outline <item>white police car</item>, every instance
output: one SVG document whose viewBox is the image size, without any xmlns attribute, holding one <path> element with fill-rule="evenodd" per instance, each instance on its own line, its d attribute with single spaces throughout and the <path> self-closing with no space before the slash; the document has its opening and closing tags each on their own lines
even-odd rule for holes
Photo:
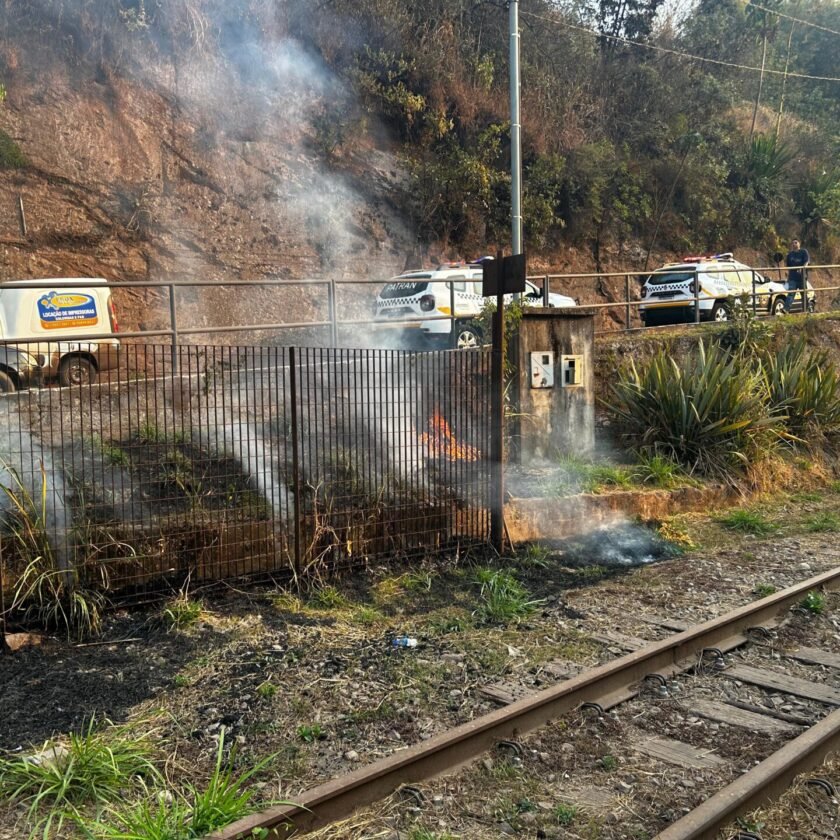
<svg viewBox="0 0 840 840">
<path fill-rule="evenodd" d="M 788 291 L 785 283 L 770 279 L 734 258 L 732 252 L 709 256 L 687 257 L 679 263 L 669 263 L 657 269 L 645 279 L 641 291 L 640 317 L 646 326 L 693 322 L 695 318 L 695 293 L 699 299 L 700 321 L 726 321 L 729 317 L 728 301 L 733 300 L 737 303 L 745 296 L 751 307 L 754 303 L 757 313 L 779 315 L 785 311 L 785 301 Z M 816 299 L 812 286 L 808 283 L 808 311 L 814 312 Z M 791 311 L 802 311 L 801 294 L 796 296 L 791 307 Z"/>
<path fill-rule="evenodd" d="M 408 271 L 389 281 L 377 295 L 375 315 L 377 322 L 388 323 L 408 329 L 418 329 L 428 337 L 450 338 L 454 321 L 456 333 L 455 344 L 459 349 L 479 346 L 483 340 L 480 330 L 473 320 L 481 311 L 487 299 L 482 296 L 482 266 L 474 263 L 450 263 L 433 269 Z M 523 300 L 526 305 L 543 305 L 542 290 L 527 280 Z M 549 296 L 549 307 L 576 307 L 575 299 L 552 292 Z"/>
</svg>

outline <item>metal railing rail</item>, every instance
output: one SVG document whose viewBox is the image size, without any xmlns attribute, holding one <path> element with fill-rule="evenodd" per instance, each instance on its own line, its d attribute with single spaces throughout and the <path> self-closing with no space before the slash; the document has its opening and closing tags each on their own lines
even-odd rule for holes
<svg viewBox="0 0 840 840">
<path fill-rule="evenodd" d="M 458 310 L 456 284 L 464 280 L 434 281 L 446 284 L 449 289 L 449 313 L 437 315 L 432 312 L 421 316 L 377 318 L 343 317 L 339 305 L 339 291 L 351 287 L 383 287 L 388 280 L 337 278 L 292 280 L 271 278 L 254 280 L 206 280 L 174 279 L 160 283 L 152 281 L 108 281 L 108 289 L 143 289 L 154 290 L 167 296 L 166 307 L 169 323 L 167 327 L 116 332 L 74 333 L 71 341 L 93 341 L 107 339 L 146 339 L 152 337 L 167 338 L 174 349 L 182 337 L 262 331 L 317 329 L 329 330 L 330 344 L 337 345 L 340 328 L 376 326 L 383 328 L 414 326 L 437 321 L 449 321 L 451 326 L 448 332 L 450 347 L 455 345 L 457 322 L 474 317 L 473 313 Z M 324 299 L 319 302 L 322 316 L 303 321 L 250 323 L 212 326 L 191 326 L 183 324 L 177 297 L 177 290 L 187 289 L 240 288 L 325 289 Z M 640 329 L 633 324 L 632 313 L 642 307 L 653 309 L 675 306 L 673 302 L 633 296 L 632 278 L 644 278 L 657 272 L 619 271 L 614 272 L 552 273 L 528 276 L 531 282 L 543 291 L 541 306 L 549 306 L 549 295 L 554 292 L 568 293 L 568 289 L 557 288 L 557 282 L 624 278 L 624 297 L 612 301 L 578 303 L 583 310 L 624 309 L 624 331 Z M 774 266 L 751 269 L 751 306 L 754 314 L 760 314 L 761 300 L 779 292 L 763 291 L 759 276 L 775 282 L 783 282 L 787 268 Z M 49 290 L 60 284 L 62 289 L 90 288 L 91 280 L 51 278 L 42 281 L 3 281 L 0 288 L 23 288 Z M 699 322 L 702 302 L 721 299 L 702 291 L 696 282 L 694 300 L 686 305 L 694 307 L 694 321 Z M 33 343 L 59 340 L 40 335 L 27 335 L 6 339 L 0 338 L 0 343 Z M 808 293 L 824 300 L 827 293 L 840 292 L 839 284 L 815 287 Z M 811 275 L 816 271 L 840 272 L 839 264 L 819 264 L 807 267 Z M 715 273 L 724 274 L 740 269 L 717 267 Z"/>
</svg>

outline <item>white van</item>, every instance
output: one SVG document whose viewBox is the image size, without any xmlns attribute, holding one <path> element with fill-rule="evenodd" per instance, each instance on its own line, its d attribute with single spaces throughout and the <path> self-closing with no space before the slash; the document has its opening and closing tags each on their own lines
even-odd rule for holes
<svg viewBox="0 0 840 840">
<path fill-rule="evenodd" d="M 88 384 L 95 382 L 99 372 L 117 367 L 119 342 L 113 335 L 119 329 L 108 282 L 100 278 L 62 278 L 8 281 L 0 283 L 0 342 L 7 345 L 18 345 L 38 360 L 42 379 L 57 378 L 62 386 Z M 83 285 L 66 286 L 70 283 Z"/>
<path fill-rule="evenodd" d="M 409 271 L 394 278 L 377 295 L 375 318 L 380 322 L 391 321 L 404 328 L 418 327 L 426 336 L 444 338 L 451 335 L 453 322 L 450 318 L 454 301 L 456 346 L 463 349 L 481 345 L 483 338 L 480 331 L 472 321 L 481 311 L 487 300 L 482 294 L 483 273 L 481 265 L 461 263 L 441 265 L 435 269 Z M 526 305 L 543 305 L 542 290 L 527 280 L 523 300 Z M 576 307 L 576 301 L 568 296 L 553 293 L 549 294 L 549 307 Z"/>
</svg>

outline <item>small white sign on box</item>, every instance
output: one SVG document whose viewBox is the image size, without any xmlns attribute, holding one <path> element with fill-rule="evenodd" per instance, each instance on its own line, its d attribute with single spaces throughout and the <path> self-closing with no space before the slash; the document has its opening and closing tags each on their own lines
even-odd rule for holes
<svg viewBox="0 0 840 840">
<path fill-rule="evenodd" d="M 554 387 L 554 355 L 553 351 L 539 351 L 530 353 L 531 367 L 531 388 L 549 389 Z"/>
</svg>

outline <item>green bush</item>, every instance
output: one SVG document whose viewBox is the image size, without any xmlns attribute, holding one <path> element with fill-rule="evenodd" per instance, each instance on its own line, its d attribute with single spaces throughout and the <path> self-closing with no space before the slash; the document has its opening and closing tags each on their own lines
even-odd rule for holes
<svg viewBox="0 0 840 840">
<path fill-rule="evenodd" d="M 817 432 L 830 433 L 840 429 L 840 381 L 835 367 L 829 360 L 825 351 L 810 352 L 803 337 L 794 343 L 776 352 L 764 354 L 760 361 L 761 368 L 765 381 L 771 411 L 782 419 L 790 432 L 799 435 Z"/>
<path fill-rule="evenodd" d="M 683 366 L 665 352 L 661 352 L 639 367 L 632 362 L 613 387 L 614 402 L 608 407 L 619 422 L 630 445 L 645 457 L 664 456 L 691 472 L 728 479 L 765 457 L 778 441 L 781 428 L 780 418 L 772 415 L 767 405 L 765 380 L 751 366 L 729 356 L 726 351 L 716 346 L 707 347 L 701 343 L 698 354 Z"/>
<path fill-rule="evenodd" d="M 0 169 L 19 169 L 27 166 L 27 160 L 19 146 L 5 131 L 0 130 Z"/>
</svg>

